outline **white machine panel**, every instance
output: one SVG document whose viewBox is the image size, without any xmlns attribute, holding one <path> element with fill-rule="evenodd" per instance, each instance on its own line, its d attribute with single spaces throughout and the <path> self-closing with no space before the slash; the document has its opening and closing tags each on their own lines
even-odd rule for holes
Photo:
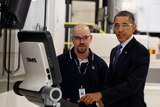
<svg viewBox="0 0 160 107">
<path fill-rule="evenodd" d="M 39 91 L 42 87 L 43 86 L 51 86 L 52 84 L 52 78 L 50 72 L 49 66 L 48 63 L 44 46 L 44 44 L 40 42 L 23 42 L 21 43 L 20 44 L 20 49 L 22 56 L 22 58 L 24 65 L 26 73 L 26 77 L 20 86 L 20 88 L 25 89 L 29 89 L 35 91 Z M 45 71 L 47 72 L 44 72 Z M 35 78 L 36 77 L 38 78 Z"/>
</svg>

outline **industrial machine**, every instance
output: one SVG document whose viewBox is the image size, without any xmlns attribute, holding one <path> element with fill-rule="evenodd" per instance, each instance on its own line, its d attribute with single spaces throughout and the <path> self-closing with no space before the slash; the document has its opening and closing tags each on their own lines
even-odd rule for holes
<svg viewBox="0 0 160 107">
<path fill-rule="evenodd" d="M 38 105 L 48 107 L 78 107 L 78 105 L 65 101 L 67 100 L 62 99 L 62 93 L 60 89 L 59 85 L 62 81 L 59 67 L 55 52 L 54 45 L 52 41 L 52 37 L 48 31 L 23 31 L 18 33 L 18 38 L 19 42 L 20 50 L 22 57 L 26 74 L 24 80 L 22 81 L 17 81 L 14 85 L 14 92 L 19 95 L 24 96 L 30 101 Z"/>
</svg>

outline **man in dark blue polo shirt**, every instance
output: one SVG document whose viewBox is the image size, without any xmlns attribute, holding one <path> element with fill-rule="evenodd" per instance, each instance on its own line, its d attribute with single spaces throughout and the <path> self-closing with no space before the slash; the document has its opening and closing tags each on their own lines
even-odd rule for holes
<svg viewBox="0 0 160 107">
<path fill-rule="evenodd" d="M 62 92 L 62 97 L 67 100 L 73 103 L 77 103 L 77 102 L 81 97 L 87 93 L 91 93 L 100 91 L 104 89 L 107 84 L 108 84 L 106 79 L 108 78 L 108 66 L 103 59 L 102 59 L 94 53 L 93 53 L 89 47 L 93 37 L 92 36 L 90 33 L 89 27 L 87 25 L 83 24 L 79 24 L 74 27 L 73 32 L 71 36 L 71 39 L 74 45 L 74 47 L 69 51 L 63 54 L 58 56 L 58 59 L 62 77 L 62 83 L 60 84 Z M 89 104 L 87 105 L 83 103 L 78 103 L 80 107 L 97 107 L 97 104 L 95 103 Z"/>
</svg>

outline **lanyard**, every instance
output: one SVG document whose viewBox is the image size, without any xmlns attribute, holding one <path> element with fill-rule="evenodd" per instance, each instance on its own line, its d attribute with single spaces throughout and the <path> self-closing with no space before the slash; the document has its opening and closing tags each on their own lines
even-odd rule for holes
<svg viewBox="0 0 160 107">
<path fill-rule="evenodd" d="M 80 68 L 80 66 L 78 66 L 78 63 L 76 59 L 74 60 L 78 70 L 81 75 L 82 75 L 82 72 Z M 84 71 L 83 75 L 84 73 L 85 75 L 88 68 L 89 63 L 88 61 L 84 70 Z"/>
</svg>

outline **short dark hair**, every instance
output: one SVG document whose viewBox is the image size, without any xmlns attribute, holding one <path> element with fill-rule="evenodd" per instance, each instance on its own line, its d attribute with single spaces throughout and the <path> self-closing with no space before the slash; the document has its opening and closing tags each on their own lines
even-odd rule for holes
<svg viewBox="0 0 160 107">
<path fill-rule="evenodd" d="M 115 15 L 114 19 L 117 17 L 124 16 L 129 17 L 129 20 L 134 24 L 135 24 L 135 20 L 134 16 L 131 12 L 124 10 L 122 11 L 121 11 Z"/>
</svg>

